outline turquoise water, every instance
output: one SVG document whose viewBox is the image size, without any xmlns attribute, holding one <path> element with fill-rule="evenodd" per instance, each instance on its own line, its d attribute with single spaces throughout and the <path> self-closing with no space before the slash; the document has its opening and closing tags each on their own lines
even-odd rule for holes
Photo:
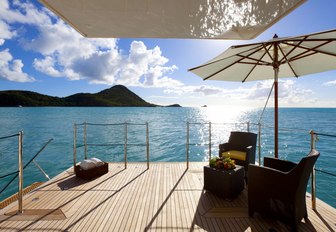
<svg viewBox="0 0 336 232">
<path fill-rule="evenodd" d="M 246 130 L 247 126 L 246 122 L 250 122 L 250 130 L 257 133 L 257 127 L 254 123 L 258 123 L 261 109 L 242 109 L 202 108 L 168 108 L 96 107 L 42 107 L 34 108 L 24 107 L 22 108 L 0 108 L 0 120 L 1 126 L 0 137 L 15 134 L 19 131 L 24 131 L 24 163 L 28 162 L 50 138 L 54 139 L 39 156 L 36 160 L 41 167 L 52 177 L 65 170 L 73 164 L 73 127 L 74 123 L 88 122 L 93 123 L 132 123 L 143 124 L 148 122 L 149 132 L 150 161 L 186 161 L 186 154 L 187 122 L 190 122 L 190 161 L 206 161 L 209 154 L 209 121 L 211 121 L 211 155 L 218 155 L 218 144 L 227 140 L 231 130 Z M 304 108 L 281 108 L 279 112 L 279 157 L 297 162 L 310 151 L 310 138 L 309 131 L 313 128 L 316 132 L 335 135 L 336 126 L 333 121 L 336 117 L 336 109 Z M 88 146 L 88 157 L 96 157 L 110 162 L 123 161 L 124 155 L 124 136 L 125 126 L 122 124 L 114 126 L 87 126 L 87 143 L 92 144 L 115 144 L 111 146 Z M 146 161 L 146 129 L 144 125 L 127 125 L 127 144 L 128 161 Z M 316 146 L 321 153 L 316 167 L 325 171 L 336 174 L 336 138 L 320 136 Z M 17 168 L 17 137 L 0 140 L 0 176 L 10 172 L 14 172 Z M 317 172 L 317 196 L 336 208 L 336 177 Z M 273 156 L 273 109 L 267 109 L 262 120 L 261 151 L 261 156 Z M 36 181 L 45 181 L 45 178 L 34 165 L 30 164 L 24 172 L 24 180 L 25 186 Z M 77 155 L 79 161 L 84 158 L 83 139 L 83 127 L 78 127 L 77 140 Z M 1 200 L 17 191 L 17 181 L 14 181 L 6 191 L 0 195 Z M 12 176 L 0 179 L 0 190 L 13 177 Z"/>
</svg>

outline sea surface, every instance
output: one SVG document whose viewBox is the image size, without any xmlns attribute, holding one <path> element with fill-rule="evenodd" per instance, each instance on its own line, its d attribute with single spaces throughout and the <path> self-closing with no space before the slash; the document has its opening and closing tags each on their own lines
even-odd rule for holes
<svg viewBox="0 0 336 232">
<path fill-rule="evenodd" d="M 49 139 L 53 139 L 37 157 L 36 161 L 51 178 L 73 165 L 74 124 L 76 123 L 76 145 L 77 161 L 84 159 L 84 127 L 82 123 L 87 122 L 86 131 L 87 157 L 96 157 L 109 162 L 122 162 L 124 158 L 124 143 L 127 139 L 127 161 L 132 162 L 139 162 L 146 161 L 146 122 L 148 125 L 149 158 L 151 162 L 164 161 L 174 161 L 185 162 L 187 150 L 187 125 L 189 121 L 189 155 L 190 161 L 207 161 L 211 150 L 211 156 L 218 155 L 218 144 L 227 141 L 230 131 L 234 130 L 251 131 L 257 133 L 259 120 L 261 123 L 261 161 L 263 156 L 274 156 L 274 145 L 273 109 L 268 107 L 260 121 L 261 109 L 233 108 L 235 109 L 204 107 L 205 108 L 135 107 L 32 107 L 8 108 L 0 108 L 0 137 L 16 134 L 20 131 L 24 132 L 23 159 L 25 165 L 47 143 Z M 317 197 L 336 208 L 336 137 L 326 135 L 336 135 L 336 108 L 280 108 L 279 113 L 279 158 L 298 161 L 310 152 L 310 129 L 324 135 L 319 135 L 315 146 L 321 153 L 315 168 L 333 175 L 325 174 L 317 170 Z M 18 159 L 17 136 L 6 139 L 0 139 L 0 177 L 16 171 Z M 24 182 L 25 186 L 37 181 L 47 181 L 44 176 L 32 162 L 24 170 Z M 7 189 L 0 194 L 0 200 L 4 199 L 17 191 L 17 178 Z M 0 179 L 0 191 L 12 178 L 16 175 L 11 175 Z M 91 125 L 93 124 L 110 124 L 108 125 Z M 209 138 L 209 130 L 211 134 L 211 142 Z M 310 182 L 307 190 L 310 191 Z M 258 149 L 256 159 L 258 161 Z"/>
</svg>

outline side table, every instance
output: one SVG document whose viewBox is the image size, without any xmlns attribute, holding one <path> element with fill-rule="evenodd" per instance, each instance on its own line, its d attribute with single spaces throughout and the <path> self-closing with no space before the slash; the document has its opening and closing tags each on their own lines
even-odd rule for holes
<svg viewBox="0 0 336 232">
<path fill-rule="evenodd" d="M 209 191 L 219 196 L 224 198 L 228 198 L 232 199 L 239 195 L 244 188 L 244 179 L 245 175 L 243 166 L 236 165 L 236 168 L 231 170 L 226 170 L 213 168 L 209 166 L 204 166 L 204 189 Z"/>
</svg>

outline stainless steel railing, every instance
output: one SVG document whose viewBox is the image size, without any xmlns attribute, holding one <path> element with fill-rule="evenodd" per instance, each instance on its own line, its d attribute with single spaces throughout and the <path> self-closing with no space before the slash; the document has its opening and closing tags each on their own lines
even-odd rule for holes
<svg viewBox="0 0 336 232">
<path fill-rule="evenodd" d="M 186 164 L 187 170 L 189 167 L 189 152 L 190 154 L 189 146 L 195 146 L 200 145 L 202 144 L 196 143 L 190 143 L 190 126 L 193 125 L 208 125 L 208 143 L 203 145 L 207 145 L 208 147 L 209 152 L 208 157 L 209 163 L 211 159 L 212 139 L 212 125 L 221 125 L 232 124 L 236 125 L 240 124 L 241 125 L 245 125 L 246 123 L 246 131 L 250 132 L 250 127 L 251 123 L 250 122 L 242 123 L 222 123 L 202 122 L 187 122 L 187 128 L 186 135 L 187 133 L 186 140 Z M 259 152 L 259 158 L 260 156 L 260 151 Z M 260 145 L 260 140 L 258 144 Z M 260 150 L 260 146 L 259 149 Z"/>
<path fill-rule="evenodd" d="M 211 151 L 212 141 L 211 137 L 212 137 L 211 127 L 214 123 L 209 122 L 199 123 L 196 122 L 194 123 L 187 122 L 186 129 L 187 127 L 186 146 L 186 162 L 187 170 L 189 167 L 189 158 L 190 160 L 189 152 L 190 146 L 195 145 L 201 145 L 196 143 L 190 143 L 190 126 L 203 124 L 205 127 L 208 123 L 209 131 L 208 129 L 209 143 L 207 144 L 202 144 L 209 147 L 209 153 L 208 158 L 210 162 L 211 158 Z M 336 174 L 331 173 L 323 170 L 317 169 L 314 166 L 311 176 L 311 190 L 312 208 L 316 210 L 316 171 L 332 176 L 336 177 Z M 246 130 L 250 132 L 250 125 L 257 126 L 258 134 L 258 139 L 257 143 L 258 151 L 258 157 L 259 165 L 261 165 L 261 134 L 262 128 L 273 128 L 272 126 L 264 125 L 260 123 L 254 123 L 246 122 Z M 316 149 L 316 141 L 318 141 L 318 136 L 323 136 L 336 138 L 336 135 L 327 134 L 323 133 L 318 133 L 312 130 L 309 133 L 311 138 L 310 139 L 310 149 Z M 308 134 L 306 130 L 293 129 L 287 128 L 278 128 L 283 131 L 287 131 L 291 133 L 294 132 L 300 132 Z M 218 123 L 221 124 L 233 124 L 231 123 Z"/>
<path fill-rule="evenodd" d="M 73 161 L 74 167 L 74 169 L 77 163 L 76 161 L 77 159 L 77 148 L 81 147 L 82 146 L 77 146 L 77 131 L 78 127 L 83 126 L 84 158 L 87 159 L 88 157 L 87 152 L 88 154 L 88 147 L 93 146 L 123 146 L 124 148 L 124 165 L 126 169 L 127 167 L 127 162 L 128 156 L 127 149 L 128 151 L 128 146 L 146 146 L 146 158 L 147 168 L 149 168 L 149 151 L 150 153 L 149 144 L 149 126 L 148 122 L 144 123 L 136 123 L 126 122 L 122 123 L 104 124 L 93 123 L 83 122 L 85 123 L 76 124 L 75 122 L 74 126 L 73 157 L 74 163 Z M 88 143 L 87 132 L 87 127 L 90 126 L 124 126 L 123 130 L 124 132 L 123 136 L 124 138 L 124 142 L 122 143 Z M 145 144 L 130 144 L 128 140 L 128 128 L 131 126 L 145 126 L 146 134 L 146 140 Z"/>
<path fill-rule="evenodd" d="M 2 137 L 1 136 L 0 140 L 14 137 L 18 137 L 18 171 L 17 171 L 0 176 L 0 179 L 12 175 L 16 175 L 0 190 L 0 194 L 5 191 L 12 182 L 18 177 L 18 214 L 19 214 L 23 213 L 23 185 L 24 187 L 23 180 L 24 170 L 32 161 L 38 169 L 42 172 L 46 178 L 50 180 L 49 176 L 46 173 L 41 167 L 35 160 L 35 159 L 45 148 L 53 139 L 50 139 L 33 157 L 28 161 L 26 165 L 23 165 L 23 131 L 21 131 L 16 134 L 8 136 Z"/>
</svg>

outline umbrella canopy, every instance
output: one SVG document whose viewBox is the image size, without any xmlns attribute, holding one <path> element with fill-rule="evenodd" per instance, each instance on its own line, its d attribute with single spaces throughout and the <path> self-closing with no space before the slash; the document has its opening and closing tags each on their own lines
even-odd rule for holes
<svg viewBox="0 0 336 232">
<path fill-rule="evenodd" d="M 206 80 L 212 80 L 235 81 L 243 82 L 247 81 L 264 80 L 274 78 L 275 126 L 275 157 L 278 158 L 278 78 L 289 77 L 296 77 L 336 69 L 336 30 L 332 30 L 322 32 L 294 37 L 279 38 L 275 35 L 273 39 L 269 41 L 258 43 L 240 45 L 231 47 L 221 54 L 203 65 L 188 70 Z"/>
<path fill-rule="evenodd" d="M 273 0 L 265 1 L 233 0 L 214 0 L 210 1 L 206 0 L 156 0 L 152 1 L 146 0 L 137 0 L 133 1 L 119 0 L 41 0 L 39 1 L 83 35 L 87 37 L 112 38 L 200 38 L 227 39 L 251 39 L 255 37 L 307 0 Z"/>
</svg>

